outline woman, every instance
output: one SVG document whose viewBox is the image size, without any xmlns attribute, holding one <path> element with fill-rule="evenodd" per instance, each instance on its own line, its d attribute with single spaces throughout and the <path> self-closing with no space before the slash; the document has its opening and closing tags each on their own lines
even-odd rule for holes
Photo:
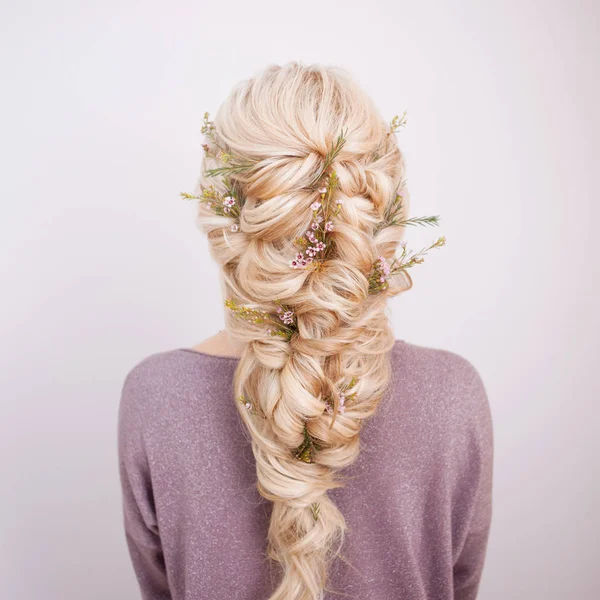
<svg viewBox="0 0 600 600">
<path fill-rule="evenodd" d="M 404 165 L 394 134 L 402 119 L 387 126 L 366 93 L 341 69 L 291 64 L 270 67 L 257 77 L 238 84 L 211 123 L 205 114 L 205 160 L 196 195 L 182 194 L 199 201 L 199 222 L 209 238 L 212 255 L 221 266 L 227 329 L 192 348 L 180 348 L 150 355 L 130 370 L 123 387 L 119 420 L 119 446 L 126 538 L 144 599 L 308 600 L 341 597 L 379 600 L 472 599 L 476 597 L 490 529 L 493 443 L 490 410 L 482 380 L 470 361 L 454 353 L 395 340 L 386 312 L 387 298 L 412 287 L 407 269 L 422 261 L 424 252 L 410 253 L 402 241 L 408 201 L 403 185 Z M 444 245 L 442 237 L 429 248 Z"/>
</svg>

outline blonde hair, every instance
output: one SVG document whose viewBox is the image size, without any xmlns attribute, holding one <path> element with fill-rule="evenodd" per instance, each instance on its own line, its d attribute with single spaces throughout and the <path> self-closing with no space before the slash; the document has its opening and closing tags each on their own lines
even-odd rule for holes
<svg viewBox="0 0 600 600">
<path fill-rule="evenodd" d="M 281 580 L 269 600 L 322 600 L 331 561 L 340 554 L 347 526 L 343 516 L 326 492 L 345 485 L 338 472 L 358 458 L 360 425 L 374 413 L 390 382 L 390 353 L 395 341 L 386 311 L 386 298 L 413 285 L 408 274 L 391 281 L 384 293 L 369 293 L 369 275 L 379 257 L 392 258 L 401 239 L 402 227 L 381 226 L 403 179 L 404 165 L 396 140 L 370 99 L 348 73 L 339 68 L 295 63 L 271 66 L 255 77 L 238 84 L 216 114 L 211 135 L 225 154 L 207 150 L 198 187 L 228 193 L 224 183 L 206 172 L 234 156 L 251 167 L 230 170 L 229 183 L 244 200 L 239 213 L 239 227 L 202 204 L 197 219 L 210 241 L 211 253 L 221 267 L 224 297 L 256 310 L 274 314 L 280 302 L 293 309 L 297 330 L 288 338 L 270 335 L 266 328 L 228 312 L 225 325 L 235 338 L 247 342 L 235 373 L 234 391 L 241 416 L 251 437 L 259 493 L 273 503 L 268 534 L 268 556 L 281 566 Z M 311 205 L 320 195 L 314 183 L 328 166 L 334 168 L 338 182 L 335 195 L 344 200 L 330 236 L 331 248 L 318 268 L 296 269 L 290 267 L 295 242 L 311 224 Z M 352 399 L 343 412 L 326 410 L 326 397 L 338 410 L 341 390 L 346 389 L 352 377 Z M 310 460 L 299 460 L 295 451 L 308 438 L 314 451 Z M 330 150 L 343 130 L 345 143 L 334 157 Z M 404 194 L 404 212 L 409 198 Z"/>
</svg>

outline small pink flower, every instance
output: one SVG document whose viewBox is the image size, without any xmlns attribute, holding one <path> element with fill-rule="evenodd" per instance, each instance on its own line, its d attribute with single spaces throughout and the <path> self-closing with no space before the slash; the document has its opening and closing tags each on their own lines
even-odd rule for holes
<svg viewBox="0 0 600 600">
<path fill-rule="evenodd" d="M 280 318 L 284 323 L 285 324 L 289 325 L 293 324 L 294 313 L 290 310 L 286 310 L 281 316 L 280 314 Z"/>
<path fill-rule="evenodd" d="M 247 408 L 245 409 L 249 409 L 251 408 L 251 404 L 250 402 L 246 402 L 245 407 Z"/>
<path fill-rule="evenodd" d="M 329 232 L 333 231 L 334 227 L 334 225 L 332 221 L 328 221 L 325 225 L 325 230 Z"/>
<path fill-rule="evenodd" d="M 229 213 L 230 211 L 231 210 L 227 207 L 224 207 L 223 209 L 224 213 Z"/>
<path fill-rule="evenodd" d="M 296 256 L 296 260 L 301 260 L 303 258 L 303 254 L 302 253 L 298 253 Z"/>
<path fill-rule="evenodd" d="M 313 221 L 311 225 L 311 228 L 314 230 L 318 229 L 319 226 L 318 222 L 314 221 Z"/>
<path fill-rule="evenodd" d="M 226 196 L 223 200 L 223 205 L 229 207 L 231 207 L 235 205 L 235 200 L 234 198 L 230 196 Z"/>
<path fill-rule="evenodd" d="M 321 202 L 317 201 L 315 201 L 310 205 L 311 210 L 316 211 L 321 207 Z"/>
<path fill-rule="evenodd" d="M 326 246 L 323 242 L 319 242 L 315 245 L 315 249 L 318 251 L 319 251 L 323 250 Z"/>
<path fill-rule="evenodd" d="M 294 267 L 292 268 L 297 268 L 298 264 L 296 260 L 292 260 L 290 263 L 290 266 Z"/>
<path fill-rule="evenodd" d="M 239 228 L 238 224 L 232 224 L 230 229 L 231 229 L 232 232 L 236 232 L 240 229 Z"/>
<path fill-rule="evenodd" d="M 276 310 L 277 313 L 282 313 L 283 310 L 281 306 L 278 306 Z"/>
<path fill-rule="evenodd" d="M 318 189 L 319 193 L 324 194 L 327 192 L 327 186 L 326 188 L 325 186 Z"/>
<path fill-rule="evenodd" d="M 312 263 L 314 259 L 312 258 L 314 257 L 310 257 L 306 259 L 307 264 Z"/>
<path fill-rule="evenodd" d="M 337 198 L 336 200 L 336 204 L 338 205 L 342 205 L 343 203 L 343 199 L 341 198 Z"/>
</svg>

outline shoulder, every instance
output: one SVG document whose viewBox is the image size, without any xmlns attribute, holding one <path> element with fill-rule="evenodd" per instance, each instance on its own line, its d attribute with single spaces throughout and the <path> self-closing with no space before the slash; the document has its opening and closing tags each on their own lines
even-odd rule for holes
<svg viewBox="0 0 600 600">
<path fill-rule="evenodd" d="M 123 418 L 132 418 L 136 415 L 143 419 L 143 413 L 165 410 L 173 410 L 200 387 L 205 390 L 216 382 L 222 380 L 224 375 L 229 373 L 235 365 L 234 361 L 199 353 L 187 348 L 176 348 L 149 354 L 133 364 L 126 373 L 122 385 L 120 403 L 120 412 Z"/>
<path fill-rule="evenodd" d="M 461 388 L 465 390 L 469 390 L 473 393 L 477 392 L 480 396 L 486 392 L 485 386 L 479 371 L 471 360 L 460 354 L 449 350 L 412 343 L 401 340 L 397 340 L 392 353 L 392 363 L 395 371 L 401 371 L 404 376 L 412 376 L 415 381 L 425 380 L 430 384 L 434 383 L 439 386 L 449 389 Z"/>
<path fill-rule="evenodd" d="M 433 377 L 438 382 L 443 382 L 448 386 L 462 385 L 484 388 L 482 377 L 472 361 L 463 355 L 449 350 L 407 342 L 403 340 L 397 340 L 393 352 L 392 359 L 396 367 L 408 368 L 415 374 L 422 374 L 429 379 Z"/>
<path fill-rule="evenodd" d="M 392 354 L 392 363 L 395 387 L 401 392 L 404 388 L 418 405 L 419 410 L 435 415 L 442 415 L 447 421 L 456 425 L 478 421 L 484 426 L 491 426 L 490 406 L 486 387 L 480 372 L 472 360 L 458 353 L 441 348 L 426 346 L 398 340 Z"/>
</svg>

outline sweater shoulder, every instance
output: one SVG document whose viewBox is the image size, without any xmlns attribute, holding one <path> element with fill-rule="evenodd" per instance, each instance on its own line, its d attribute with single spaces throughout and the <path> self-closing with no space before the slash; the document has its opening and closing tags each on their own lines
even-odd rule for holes
<svg viewBox="0 0 600 600">
<path fill-rule="evenodd" d="M 450 350 L 403 341 L 399 341 L 394 348 L 391 361 L 394 374 L 394 385 L 400 392 L 404 389 L 411 398 L 418 399 L 421 409 L 448 416 L 453 415 L 467 419 L 478 418 L 482 420 L 490 420 L 490 409 L 486 387 L 480 372 L 472 360 L 461 354 Z"/>
<path fill-rule="evenodd" d="M 445 349 L 408 342 L 398 339 L 392 354 L 392 360 L 395 365 L 409 367 L 413 373 L 419 373 L 428 378 L 435 376 L 450 383 L 459 382 L 472 382 L 476 380 L 482 381 L 481 375 L 472 360 L 461 354 Z"/>
<path fill-rule="evenodd" d="M 231 359 L 198 353 L 190 349 L 175 348 L 149 354 L 139 360 L 127 371 L 122 385 L 120 407 L 121 412 L 128 411 L 144 412 L 165 409 L 176 409 L 187 402 L 189 398 L 200 388 L 206 390 L 218 385 L 232 373 L 237 361 Z"/>
</svg>

